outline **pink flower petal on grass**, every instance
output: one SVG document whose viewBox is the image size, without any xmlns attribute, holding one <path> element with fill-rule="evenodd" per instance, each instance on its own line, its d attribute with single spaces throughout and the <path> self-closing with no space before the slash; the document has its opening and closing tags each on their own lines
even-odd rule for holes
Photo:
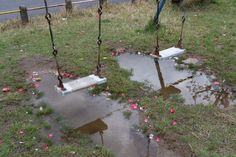
<svg viewBox="0 0 236 157">
<path fill-rule="evenodd" d="M 146 123 L 148 123 L 148 118 L 145 118 L 144 121 Z"/>
<path fill-rule="evenodd" d="M 174 126 L 178 123 L 174 120 L 172 122 L 173 127 Z"/>
<path fill-rule="evenodd" d="M 175 113 L 175 110 L 172 106 L 170 109 L 170 113 Z"/>
<path fill-rule="evenodd" d="M 4 87 L 2 90 L 2 92 L 7 93 L 5 92 L 10 92 L 10 88 L 8 87 Z"/>
<path fill-rule="evenodd" d="M 49 149 L 48 145 L 46 144 L 42 146 L 42 150 L 46 150 L 45 151 Z"/>
<path fill-rule="evenodd" d="M 20 88 L 16 90 L 18 91 L 16 92 L 23 93 L 25 91 L 24 88 Z"/>
</svg>

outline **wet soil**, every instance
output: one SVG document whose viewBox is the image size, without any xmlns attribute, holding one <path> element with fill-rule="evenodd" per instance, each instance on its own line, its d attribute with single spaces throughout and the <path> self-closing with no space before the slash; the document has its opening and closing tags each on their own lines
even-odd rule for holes
<svg viewBox="0 0 236 157">
<path fill-rule="evenodd" d="M 182 156 L 168 149 L 170 148 L 162 141 L 158 144 L 153 141 L 148 145 L 147 137 L 144 137 L 138 128 L 140 116 L 138 112 L 132 110 L 132 113 L 129 119 L 124 117 L 123 112 L 129 110 L 126 104 L 122 104 L 117 101 L 113 101 L 102 95 L 96 96 L 92 96 L 87 89 L 76 92 L 66 96 L 62 96 L 56 92 L 55 87 L 57 83 L 57 78 L 53 71 L 53 65 L 51 61 L 41 57 L 37 57 L 33 58 L 28 58 L 22 61 L 22 66 L 29 75 L 35 72 L 37 72 L 40 79 L 38 90 L 44 93 L 44 95 L 41 99 L 35 100 L 35 104 L 39 104 L 42 102 L 49 104 L 54 110 L 54 112 L 62 117 L 65 124 L 75 130 L 82 130 L 91 135 L 91 137 L 95 144 L 103 145 L 104 142 L 104 146 L 112 151 L 117 157 L 154 157 L 158 156 L 165 157 L 177 157 Z M 57 131 L 52 125 L 53 129 L 48 131 L 58 135 Z M 104 131 L 101 137 L 101 131 Z M 51 66 L 47 66 L 48 63 Z M 47 122 L 51 123 L 50 120 Z"/>
<path fill-rule="evenodd" d="M 184 70 L 176 70 L 177 63 L 173 60 L 160 60 L 155 62 L 153 58 L 146 56 L 128 53 L 124 53 L 117 57 L 118 62 L 121 67 L 128 70 L 131 70 L 133 75 L 132 74 L 131 79 L 140 82 L 144 82 L 155 90 L 158 90 L 163 97 L 168 97 L 174 94 L 180 94 L 184 99 L 186 104 L 191 105 L 202 104 L 206 105 L 210 104 L 214 104 L 222 108 L 227 107 L 231 105 L 236 105 L 236 100 L 233 91 L 224 87 L 220 82 L 215 82 L 215 76 L 207 75 L 203 72 L 198 72 L 194 73 L 191 71 L 186 69 Z"/>
</svg>

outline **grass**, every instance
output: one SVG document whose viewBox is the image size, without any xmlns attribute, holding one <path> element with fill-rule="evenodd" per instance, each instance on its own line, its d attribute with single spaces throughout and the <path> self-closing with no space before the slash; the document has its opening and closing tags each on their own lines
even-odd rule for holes
<svg viewBox="0 0 236 157">
<path fill-rule="evenodd" d="M 53 109 L 47 104 L 46 103 L 42 103 L 39 105 L 39 109 L 36 114 L 38 116 L 42 116 L 49 115 L 53 113 Z"/>
<path fill-rule="evenodd" d="M 147 125 L 143 125 L 144 131 L 150 131 L 150 129 L 156 134 L 161 136 L 167 141 L 172 141 L 169 145 L 175 146 L 180 149 L 184 149 L 186 147 L 192 151 L 195 156 L 205 157 L 206 156 L 215 156 L 213 157 L 228 156 L 233 157 L 236 153 L 235 149 L 236 145 L 236 138 L 235 134 L 236 128 L 236 118 L 235 109 L 227 111 L 221 110 L 213 106 L 205 106 L 201 105 L 191 106 L 185 106 L 181 105 L 182 101 L 175 100 L 173 104 L 173 100 L 170 101 L 168 100 L 165 101 L 161 98 L 156 101 L 151 101 L 147 99 L 141 103 L 148 104 L 148 109 L 145 114 L 152 119 L 151 123 L 153 127 L 148 127 Z M 173 142 L 173 138 L 178 141 L 182 141 L 186 144 L 182 148 L 178 142 Z M 170 113 L 170 108 L 174 108 L 176 112 L 174 113 Z M 176 121 L 177 125 L 172 125 L 173 121 Z"/>
<path fill-rule="evenodd" d="M 124 100 L 130 99 L 139 100 L 148 107 L 147 115 L 151 117 L 151 122 L 156 133 L 162 135 L 172 145 L 170 138 L 182 142 L 191 152 L 200 157 L 221 156 L 235 156 L 235 133 L 236 129 L 235 120 L 236 116 L 234 110 L 230 111 L 220 110 L 212 106 L 183 106 L 181 101 L 173 100 L 164 101 L 160 98 L 152 100 L 155 93 L 150 93 L 143 89 L 141 84 L 129 80 L 130 72 L 120 69 L 115 59 L 111 56 L 111 52 L 120 47 L 124 47 L 131 51 L 151 52 L 155 46 L 155 37 L 153 29 L 148 23 L 155 11 L 155 6 L 153 2 L 131 5 L 117 5 L 104 8 L 102 32 L 103 43 L 102 48 L 102 56 L 107 58 L 102 60 L 104 66 L 102 74 L 108 78 L 107 84 L 96 88 L 95 92 L 103 91 L 108 86 L 113 98 L 120 97 Z M 11 88 L 11 93 L 0 93 L 0 138 L 3 142 L 0 146 L 0 156 L 13 156 L 17 155 L 24 156 L 71 156 L 75 155 L 90 156 L 94 153 L 98 156 L 112 156 L 110 152 L 102 148 L 95 148 L 87 137 L 82 135 L 75 135 L 67 138 L 63 146 L 51 145 L 47 151 L 40 149 L 44 143 L 39 132 L 46 125 L 36 123 L 39 117 L 32 113 L 29 105 L 30 95 L 31 90 L 25 80 L 25 73 L 19 66 L 20 60 L 25 57 L 40 55 L 51 58 L 51 46 L 46 22 L 43 17 L 32 18 L 31 23 L 26 26 L 21 26 L 19 22 L 13 21 L 0 24 L 1 29 L 0 44 L 0 89 L 7 86 Z M 201 4 L 196 6 L 186 7 L 190 4 L 182 4 L 181 8 L 172 6 L 168 3 L 161 15 L 160 38 L 160 45 L 162 49 L 175 45 L 178 41 L 182 15 L 184 10 L 187 18 L 184 36 L 184 46 L 188 51 L 187 55 L 195 55 L 204 58 L 206 68 L 210 68 L 221 80 L 225 79 L 229 85 L 236 84 L 235 49 L 236 31 L 234 18 L 236 9 L 236 1 L 226 0 L 214 0 L 214 3 Z M 96 42 L 98 32 L 97 31 L 96 9 L 89 9 L 76 12 L 65 20 L 60 19 L 65 15 L 53 15 L 53 22 L 56 44 L 59 50 L 59 60 L 63 70 L 82 76 L 88 75 L 95 70 L 96 58 L 97 47 Z M 176 114 L 169 114 L 168 110 L 171 105 L 176 109 Z M 29 89 L 22 94 L 16 91 L 20 88 Z M 172 119 L 177 121 L 177 126 L 171 126 Z M 24 135 L 19 135 L 20 130 L 24 130 Z M 149 127 L 143 126 L 148 131 Z"/>
</svg>

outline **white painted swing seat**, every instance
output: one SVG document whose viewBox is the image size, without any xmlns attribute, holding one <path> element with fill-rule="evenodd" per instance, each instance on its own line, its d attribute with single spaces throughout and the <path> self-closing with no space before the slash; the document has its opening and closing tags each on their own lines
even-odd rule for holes
<svg viewBox="0 0 236 157">
<path fill-rule="evenodd" d="M 181 55 L 185 52 L 185 49 L 175 48 L 177 47 L 173 47 L 166 49 L 159 52 L 160 56 L 157 56 L 153 54 L 149 55 L 155 58 L 162 59 L 167 59 L 171 57 L 175 57 Z"/>
<path fill-rule="evenodd" d="M 86 77 L 81 78 L 65 83 L 63 83 L 64 87 L 67 90 L 60 90 L 62 89 L 56 86 L 56 88 L 57 92 L 64 96 L 65 95 L 69 94 L 76 91 L 83 89 L 88 88 L 95 85 L 99 85 L 107 82 L 107 79 L 105 77 L 101 78 L 100 77 L 93 74 L 91 75 L 90 75 Z"/>
</svg>

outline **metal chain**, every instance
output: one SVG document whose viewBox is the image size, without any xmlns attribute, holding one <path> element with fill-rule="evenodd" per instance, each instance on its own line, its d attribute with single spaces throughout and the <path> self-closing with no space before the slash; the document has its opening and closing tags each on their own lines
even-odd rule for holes
<svg viewBox="0 0 236 157">
<path fill-rule="evenodd" d="M 49 29 L 51 40 L 52 47 L 53 51 L 52 53 L 54 57 L 56 64 L 58 75 L 57 80 L 58 78 L 59 83 L 58 86 L 59 87 L 63 90 L 65 90 L 62 80 L 63 78 L 60 71 L 60 68 L 57 57 L 58 51 L 55 46 L 54 38 L 52 30 L 51 22 L 52 18 L 50 12 L 49 14 L 47 0 L 44 0 L 46 13 L 45 17 L 48 23 Z"/>
<path fill-rule="evenodd" d="M 181 29 L 180 38 L 178 42 L 176 47 L 181 48 L 183 48 L 182 44 L 183 36 L 183 32 L 184 24 L 186 19 L 185 16 L 182 16 L 182 24 Z"/>
<path fill-rule="evenodd" d="M 97 13 L 98 11 L 99 21 L 99 32 L 97 42 L 98 47 L 97 58 L 97 74 L 100 78 L 101 76 L 101 65 L 100 61 L 101 55 L 101 46 L 102 42 L 101 35 L 101 18 L 103 11 L 102 13 L 103 5 L 103 0 L 99 0 L 99 7 Z"/>
<path fill-rule="evenodd" d="M 158 33 L 159 29 L 159 18 L 157 18 L 155 25 L 156 23 L 156 30 L 157 28 L 156 33 L 156 43 L 155 54 L 156 56 L 160 56 L 159 51 L 159 33 L 158 35 L 159 31 Z M 157 13 L 159 10 L 160 1 L 158 0 L 157 0 Z"/>
</svg>

